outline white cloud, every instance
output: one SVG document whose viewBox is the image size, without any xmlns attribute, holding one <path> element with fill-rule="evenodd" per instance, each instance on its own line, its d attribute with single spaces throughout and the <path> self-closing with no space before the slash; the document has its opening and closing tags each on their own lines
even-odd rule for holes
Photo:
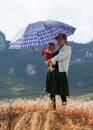
<svg viewBox="0 0 93 130">
<path fill-rule="evenodd" d="M 70 40 L 74 40 L 73 39 L 77 42 L 84 43 L 86 43 L 92 40 L 93 36 L 91 25 L 87 24 L 85 25 L 83 25 L 79 27 L 80 26 L 78 26 L 76 31 L 75 34 L 67 38 Z"/>
<path fill-rule="evenodd" d="M 34 22 L 40 20 L 53 19 L 61 21 L 69 24 L 76 27 L 77 29 L 74 35 L 68 38 L 77 42 L 83 42 L 90 41 L 93 37 L 92 31 L 93 25 L 93 14 L 92 16 L 93 8 L 93 0 L 46 0 L 48 1 L 40 0 L 0 0 L 0 30 L 4 32 L 6 35 L 7 39 L 8 39 L 12 40 L 14 36 L 18 31 L 21 28 L 27 25 L 32 22 Z"/>
<path fill-rule="evenodd" d="M 48 1 L 40 0 L 17 0 L 13 2 L 15 3 L 13 4 L 15 4 L 20 7 L 22 8 L 30 14 L 31 14 L 32 18 L 32 22 L 33 21 L 40 19 L 46 19 L 48 15 L 48 13 L 49 13 L 51 8 L 52 8 L 54 1 L 55 0 L 46 0 Z"/>
<path fill-rule="evenodd" d="M 91 0 L 85 0 L 87 1 L 83 0 L 82 1 L 80 0 L 64 0 L 62 1 L 60 0 L 59 4 L 58 2 L 57 4 L 52 10 L 50 14 L 51 17 L 67 23 L 71 25 L 76 27 L 77 29 L 74 35 L 69 37 L 68 39 L 71 40 L 73 40 L 77 42 L 86 42 L 90 41 L 93 37 L 92 29 L 93 27 L 93 17 L 92 13 L 93 11 L 92 4 L 93 6 L 93 1 Z"/>
</svg>

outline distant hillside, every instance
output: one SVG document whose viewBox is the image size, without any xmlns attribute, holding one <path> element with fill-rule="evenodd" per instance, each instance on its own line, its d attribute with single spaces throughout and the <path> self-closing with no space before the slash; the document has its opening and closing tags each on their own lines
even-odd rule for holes
<svg viewBox="0 0 93 130">
<path fill-rule="evenodd" d="M 4 34 L 0 32 L 0 77 L 0 98 L 6 98 L 25 97 L 29 97 L 29 96 L 33 97 L 37 97 L 45 94 L 44 90 L 45 84 L 45 79 L 47 68 L 45 65 L 43 58 L 41 56 L 41 48 L 37 49 L 34 53 L 32 49 L 16 50 L 10 50 L 8 49 L 9 41 L 6 41 L 5 36 Z M 70 92 L 72 96 L 82 95 L 83 94 L 87 94 L 93 91 L 93 39 L 92 41 L 86 44 L 81 44 L 72 42 L 68 42 L 68 43 L 72 48 L 72 54 L 69 73 L 69 78 Z"/>
<path fill-rule="evenodd" d="M 92 41 L 86 44 L 70 43 L 72 42 L 68 43 L 71 45 L 72 49 L 72 54 L 70 67 L 70 71 L 69 78 L 71 91 L 74 95 L 85 94 L 92 92 L 93 92 L 93 39 Z"/>
<path fill-rule="evenodd" d="M 0 30 L 0 50 L 4 50 L 8 48 L 9 44 L 10 41 L 7 41 L 5 36 L 4 33 L 3 34 Z"/>
</svg>

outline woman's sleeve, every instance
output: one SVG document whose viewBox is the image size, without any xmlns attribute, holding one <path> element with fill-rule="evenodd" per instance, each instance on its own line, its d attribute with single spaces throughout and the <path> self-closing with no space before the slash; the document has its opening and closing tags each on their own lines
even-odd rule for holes
<svg viewBox="0 0 93 130">
<path fill-rule="evenodd" d="M 59 62 L 65 61 L 64 60 L 70 56 L 71 56 L 71 47 L 69 46 L 66 48 L 61 52 L 57 55 L 55 56 L 51 59 L 53 64 L 56 64 L 57 60 Z"/>
</svg>

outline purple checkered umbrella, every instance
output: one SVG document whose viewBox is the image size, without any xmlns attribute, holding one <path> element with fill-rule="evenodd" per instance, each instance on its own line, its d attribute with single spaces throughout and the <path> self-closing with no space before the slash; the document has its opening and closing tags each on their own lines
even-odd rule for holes
<svg viewBox="0 0 93 130">
<path fill-rule="evenodd" d="M 16 40 L 10 43 L 9 49 L 16 49 L 29 48 L 33 48 L 33 47 L 42 45 L 47 44 L 50 42 L 55 42 L 55 41 L 54 37 L 58 35 L 60 33 L 64 33 L 68 36 L 73 35 L 76 29 L 76 28 L 69 25 L 65 23 L 57 21 L 52 20 L 49 20 L 45 21 L 40 21 L 33 23 L 29 24 L 26 28 L 25 31 L 24 31 L 22 36 Z"/>
</svg>

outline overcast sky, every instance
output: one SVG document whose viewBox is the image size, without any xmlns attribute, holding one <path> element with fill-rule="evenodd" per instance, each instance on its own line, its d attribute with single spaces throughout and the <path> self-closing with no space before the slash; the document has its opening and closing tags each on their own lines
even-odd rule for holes
<svg viewBox="0 0 93 130">
<path fill-rule="evenodd" d="M 35 22 L 41 20 L 46 20 L 51 19 L 64 22 L 73 26 L 77 28 L 74 35 L 68 37 L 68 40 L 77 42 L 84 43 L 91 41 L 93 38 L 93 0 L 0 0 L 0 30 L 5 33 L 7 41 L 8 40 L 12 40 L 17 32 L 22 28 L 33 22 Z"/>
</svg>

